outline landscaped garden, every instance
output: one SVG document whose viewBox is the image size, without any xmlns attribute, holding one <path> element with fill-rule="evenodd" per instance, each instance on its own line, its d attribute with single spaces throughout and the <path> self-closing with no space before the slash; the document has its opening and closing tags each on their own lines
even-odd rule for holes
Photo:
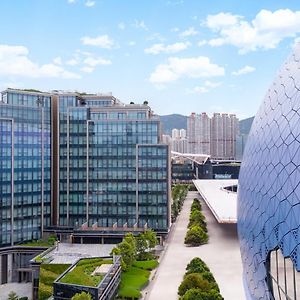
<svg viewBox="0 0 300 300">
<path fill-rule="evenodd" d="M 68 264 L 41 264 L 40 268 L 39 287 L 39 300 L 45 300 L 49 298 L 53 293 L 53 283 L 55 279 L 67 269 L 70 265 Z"/>
<path fill-rule="evenodd" d="M 181 210 L 183 205 L 183 203 L 186 197 L 190 187 L 190 185 L 186 184 L 177 184 L 172 187 L 172 199 L 171 212 L 172 222 L 175 222 L 177 217 Z"/>
<path fill-rule="evenodd" d="M 186 268 L 186 272 L 183 280 L 178 289 L 178 293 L 181 297 L 180 296 L 180 300 L 224 300 L 220 293 L 218 285 L 215 280 L 213 275 L 210 271 L 208 267 L 200 258 L 196 257 L 188 264 Z"/>
<path fill-rule="evenodd" d="M 113 264 L 112 260 L 106 260 L 99 258 L 89 258 L 87 259 L 83 259 L 78 262 L 74 269 L 73 269 L 66 274 L 65 274 L 63 278 L 60 279 L 60 282 L 65 283 L 75 284 L 89 286 L 94 286 L 94 287 L 98 286 L 102 279 L 103 279 L 104 275 L 98 274 L 93 274 L 96 268 L 104 264 Z"/>
<path fill-rule="evenodd" d="M 148 283 L 151 271 L 157 267 L 158 263 L 151 250 L 156 246 L 157 242 L 156 234 L 151 230 L 146 230 L 146 231 L 135 236 L 131 233 L 126 234 L 122 242 L 115 247 L 111 252 L 121 256 L 122 273 L 120 286 L 118 292 L 117 299 L 139 299 L 141 296 L 141 291 Z"/>
<path fill-rule="evenodd" d="M 201 204 L 197 198 L 195 198 L 192 203 L 190 215 L 189 219 L 188 230 L 186 234 L 185 240 L 185 244 L 189 245 L 190 246 L 198 246 L 204 244 L 208 242 L 207 225 L 205 220 L 205 216 L 203 215 L 202 210 Z"/>
<path fill-rule="evenodd" d="M 38 240 L 34 240 L 30 241 L 20 244 L 22 246 L 27 246 L 44 247 L 50 247 L 54 245 L 56 240 L 56 237 L 54 235 L 50 235 L 47 240 L 43 239 Z"/>
</svg>

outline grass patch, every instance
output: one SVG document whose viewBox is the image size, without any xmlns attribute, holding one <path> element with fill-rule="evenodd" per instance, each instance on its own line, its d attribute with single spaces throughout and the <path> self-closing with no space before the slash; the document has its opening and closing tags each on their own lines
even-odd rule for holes
<svg viewBox="0 0 300 300">
<path fill-rule="evenodd" d="M 53 293 L 53 281 L 61 274 L 71 265 L 68 264 L 42 264 L 40 269 L 39 286 L 39 300 L 44 300 L 49 298 Z"/>
<path fill-rule="evenodd" d="M 93 286 L 93 287 L 98 286 L 98 285 L 103 278 L 103 275 L 91 275 L 94 270 L 99 266 L 103 264 L 112 264 L 112 260 L 105 260 L 98 258 L 94 258 L 96 259 L 84 259 L 79 262 L 74 269 L 66 274 L 60 281 L 60 282 L 65 283 L 76 284 L 80 285 Z"/>
<path fill-rule="evenodd" d="M 154 269 L 158 266 L 158 264 L 157 260 L 150 260 L 146 261 L 137 261 L 133 263 L 133 266 L 138 268 L 146 270 L 150 270 L 150 271 Z"/>
<path fill-rule="evenodd" d="M 46 241 L 40 240 L 36 240 L 38 241 L 33 241 L 27 242 L 23 244 L 19 244 L 22 246 L 29 246 L 44 247 L 49 247 L 53 246 L 53 244 Z"/>
<path fill-rule="evenodd" d="M 141 269 L 141 268 L 136 267 L 132 266 L 128 268 L 128 270 L 122 273 L 120 287 L 118 293 L 118 298 L 121 299 L 139 299 L 141 295 L 140 291 L 148 282 L 150 274 L 150 271 Z"/>
<path fill-rule="evenodd" d="M 155 260 L 150 260 L 146 261 L 135 261 L 132 266 L 128 268 L 128 270 L 122 273 L 121 277 L 121 281 L 118 293 L 117 299 L 139 299 L 141 296 L 141 290 L 148 284 L 150 275 L 150 270 L 154 269 L 158 266 L 158 262 Z"/>
</svg>

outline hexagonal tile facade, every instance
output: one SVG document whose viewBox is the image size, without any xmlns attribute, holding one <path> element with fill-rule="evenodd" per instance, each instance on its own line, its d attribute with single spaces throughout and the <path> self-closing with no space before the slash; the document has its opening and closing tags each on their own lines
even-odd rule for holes
<svg viewBox="0 0 300 300">
<path fill-rule="evenodd" d="M 244 272 L 244 280 L 252 299 L 272 299 L 267 284 L 266 260 L 269 252 L 279 247 L 284 257 L 290 257 L 296 269 L 300 272 L 300 46 L 298 46 L 282 67 L 277 77 L 269 89 L 253 123 L 244 154 L 239 179 L 238 204 L 238 228 Z"/>
</svg>

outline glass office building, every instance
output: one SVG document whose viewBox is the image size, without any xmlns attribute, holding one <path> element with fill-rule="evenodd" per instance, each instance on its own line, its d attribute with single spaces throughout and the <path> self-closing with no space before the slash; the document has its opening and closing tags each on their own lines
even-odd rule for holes
<svg viewBox="0 0 300 300">
<path fill-rule="evenodd" d="M 0 106 L 0 225 L 0 246 L 13 245 L 28 240 L 37 239 L 41 238 L 42 234 L 43 228 L 50 225 L 51 201 L 51 94 L 32 91 L 16 90 L 8 89 L 1 93 Z"/>
<path fill-rule="evenodd" d="M 170 224 L 170 173 L 169 150 L 167 145 L 161 143 L 160 122 L 153 114 L 148 105 L 123 104 L 111 95 L 97 95 L 61 94 L 54 95 L 54 109 L 57 121 L 54 126 L 58 134 L 54 152 L 58 154 L 59 160 L 55 169 L 58 192 L 55 197 L 57 210 L 56 221 L 57 225 L 78 228 L 140 228 L 149 227 L 159 231 L 167 232 Z"/>
<path fill-rule="evenodd" d="M 281 300 L 285 299 L 294 300 L 300 299 L 300 138 L 300 48 L 298 44 L 294 52 L 283 66 L 268 92 L 254 120 L 243 157 L 239 179 L 238 202 L 238 227 L 244 272 L 244 280 L 247 299 Z"/>
</svg>

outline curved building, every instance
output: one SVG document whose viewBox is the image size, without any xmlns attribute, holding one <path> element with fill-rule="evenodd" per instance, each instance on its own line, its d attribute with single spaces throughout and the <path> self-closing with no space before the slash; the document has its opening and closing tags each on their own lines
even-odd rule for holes
<svg viewBox="0 0 300 300">
<path fill-rule="evenodd" d="M 239 177 L 238 208 L 238 228 L 244 272 L 244 283 L 248 299 L 300 299 L 300 47 L 298 46 L 283 66 L 268 92 L 254 120 L 245 151 Z"/>
</svg>

